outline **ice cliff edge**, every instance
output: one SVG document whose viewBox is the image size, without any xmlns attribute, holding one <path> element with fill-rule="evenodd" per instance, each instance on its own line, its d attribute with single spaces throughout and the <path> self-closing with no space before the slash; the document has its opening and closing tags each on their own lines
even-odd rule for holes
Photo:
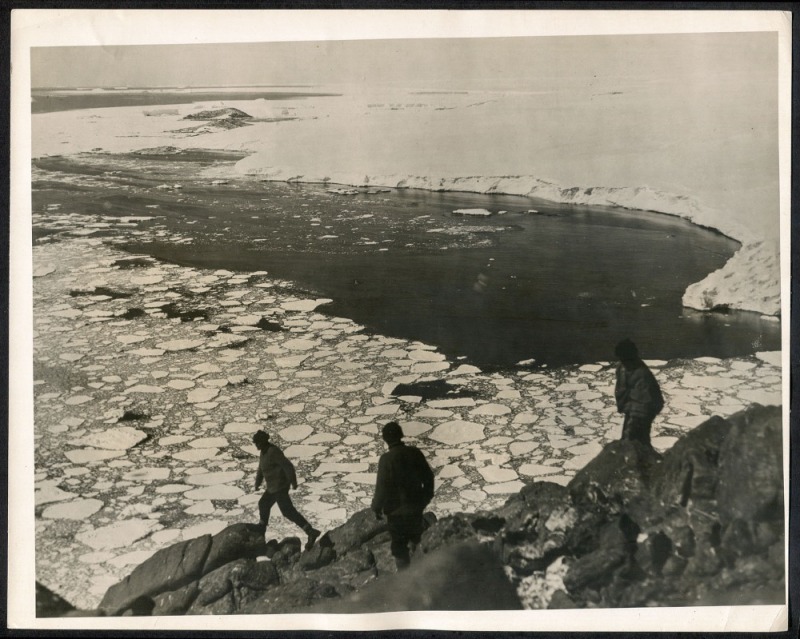
<svg viewBox="0 0 800 639">
<path fill-rule="evenodd" d="M 697 225 L 713 229 L 742 243 L 742 247 L 724 267 L 688 288 L 683 298 L 683 306 L 704 311 L 727 309 L 751 311 L 770 316 L 779 316 L 781 311 L 779 246 L 777 241 L 761 238 L 755 230 L 736 222 L 719 210 L 706 206 L 693 197 L 661 191 L 647 187 L 564 187 L 550 181 L 531 176 L 479 176 L 437 177 L 422 175 L 343 173 L 310 174 L 299 169 L 265 166 L 258 152 L 239 161 L 236 166 L 237 173 L 258 176 L 267 180 L 341 184 L 362 187 L 414 188 L 438 191 L 456 191 L 518 195 L 540 198 L 551 202 L 622 207 L 631 211 L 651 211 L 681 217 Z"/>
</svg>

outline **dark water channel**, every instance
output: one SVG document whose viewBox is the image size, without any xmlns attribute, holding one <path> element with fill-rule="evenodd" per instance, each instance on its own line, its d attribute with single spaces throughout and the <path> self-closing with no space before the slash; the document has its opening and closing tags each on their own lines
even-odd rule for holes
<svg viewBox="0 0 800 639">
<path fill-rule="evenodd" d="M 233 91 L 222 92 L 211 89 L 204 91 L 158 90 L 122 91 L 108 90 L 96 92 L 48 90 L 32 90 L 31 110 L 32 114 L 82 109 L 97 108 L 180 105 L 226 100 L 284 100 L 337 95 L 335 94 L 293 90 Z"/>
<path fill-rule="evenodd" d="M 645 359 L 706 356 L 727 357 L 780 348 L 780 325 L 752 313 L 700 313 L 683 308 L 680 300 L 687 286 L 723 265 L 739 245 L 723 236 L 671 216 L 601 207 L 557 205 L 522 197 L 405 190 L 339 195 L 320 185 L 292 185 L 245 180 L 209 187 L 209 180 L 182 179 L 182 191 L 171 194 L 151 188 L 164 176 L 147 171 L 115 192 L 71 193 L 63 209 L 117 215 L 157 214 L 170 234 L 193 239 L 186 245 L 156 238 L 127 243 L 126 249 L 186 265 L 248 271 L 264 270 L 334 302 L 320 308 L 320 312 L 350 318 L 377 333 L 436 344 L 444 354 L 486 367 L 506 367 L 527 359 L 549 366 L 613 359 L 613 345 L 626 335 L 638 343 Z M 455 216 L 453 210 L 484 208 L 494 213 L 491 217 Z"/>
<path fill-rule="evenodd" d="M 310 253 L 297 260 L 297 255 L 276 251 L 260 262 L 266 270 L 309 286 L 334 300 L 324 312 L 353 319 L 383 334 L 411 338 L 438 345 L 443 352 L 483 365 L 506 366 L 529 358 L 550 366 L 610 359 L 614 343 L 626 335 L 634 339 L 649 359 L 708 355 L 727 357 L 780 346 L 778 326 L 750 313 L 715 314 L 699 313 L 683 308 L 680 301 L 686 286 L 721 266 L 736 247 L 722 237 L 676 222 L 657 219 L 628 223 L 613 212 L 574 208 L 564 217 L 518 219 L 521 232 L 504 234 L 496 246 L 453 249 L 429 253 L 335 255 Z M 474 205 L 496 204 L 469 197 Z"/>
</svg>

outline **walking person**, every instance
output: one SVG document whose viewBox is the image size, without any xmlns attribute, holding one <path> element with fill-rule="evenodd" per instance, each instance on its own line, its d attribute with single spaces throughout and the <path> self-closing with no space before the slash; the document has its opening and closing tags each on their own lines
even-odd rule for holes
<svg viewBox="0 0 800 639">
<path fill-rule="evenodd" d="M 269 441 L 269 434 L 264 431 L 257 431 L 253 437 L 253 442 L 260 452 L 259 463 L 255 481 L 255 489 L 259 490 L 261 483 L 265 481 L 265 492 L 258 502 L 261 525 L 266 532 L 272 506 L 277 503 L 282 515 L 298 526 L 307 534 L 308 538 L 305 549 L 310 550 L 321 533 L 317 530 L 297 511 L 289 495 L 289 488 L 297 489 L 297 478 L 293 464 L 288 460 L 280 449 Z"/>
<path fill-rule="evenodd" d="M 382 437 L 389 449 L 380 457 L 374 495 L 371 507 L 379 520 L 386 514 L 391 541 L 391 551 L 398 570 L 406 568 L 410 563 L 410 551 L 415 549 L 420 540 L 424 525 L 423 514 L 425 508 L 433 498 L 434 488 L 434 478 L 433 473 L 422 452 L 414 446 L 405 445 L 402 441 L 403 431 L 398 422 L 389 422 L 382 428 Z"/>
<path fill-rule="evenodd" d="M 615 399 L 618 411 L 624 415 L 622 439 L 636 440 L 650 447 L 650 434 L 652 423 L 656 415 L 663 409 L 664 399 L 658 383 L 648 366 L 641 360 L 637 347 L 631 340 L 626 338 L 617 344 L 614 352 L 620 361 L 616 371 Z"/>
</svg>

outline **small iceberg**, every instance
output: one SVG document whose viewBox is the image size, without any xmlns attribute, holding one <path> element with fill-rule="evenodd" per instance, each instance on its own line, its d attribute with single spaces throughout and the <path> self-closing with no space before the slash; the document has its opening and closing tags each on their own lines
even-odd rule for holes
<svg viewBox="0 0 800 639">
<path fill-rule="evenodd" d="M 457 209 L 453 211 L 453 215 L 462 215 L 475 216 L 486 217 L 492 215 L 490 211 L 481 208 L 477 208 L 473 209 Z"/>
</svg>

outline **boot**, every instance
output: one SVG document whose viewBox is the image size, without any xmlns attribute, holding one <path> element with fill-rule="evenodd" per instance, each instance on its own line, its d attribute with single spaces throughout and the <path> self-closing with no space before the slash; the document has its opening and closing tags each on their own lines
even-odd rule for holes
<svg viewBox="0 0 800 639">
<path fill-rule="evenodd" d="M 402 571 L 406 569 L 410 566 L 410 558 L 401 557 L 395 557 L 396 568 L 398 572 Z"/>
<path fill-rule="evenodd" d="M 318 530 L 311 527 L 306 531 L 308 538 L 305 548 L 306 551 L 312 549 L 317 539 L 322 533 Z"/>
</svg>

